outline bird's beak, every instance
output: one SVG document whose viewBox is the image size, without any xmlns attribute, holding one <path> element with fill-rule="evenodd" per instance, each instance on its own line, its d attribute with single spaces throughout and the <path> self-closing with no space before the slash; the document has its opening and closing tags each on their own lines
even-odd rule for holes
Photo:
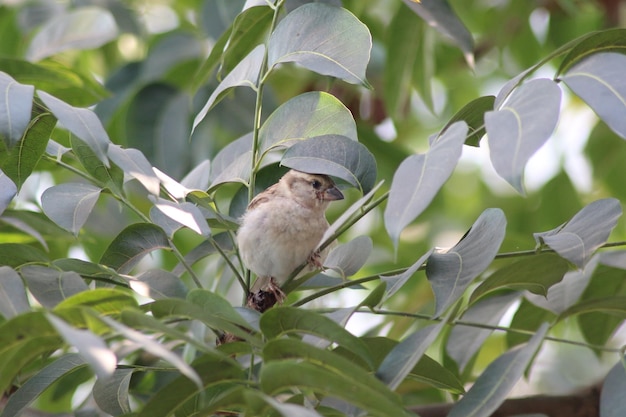
<svg viewBox="0 0 626 417">
<path fill-rule="evenodd" d="M 327 201 L 331 201 L 340 200 L 344 199 L 344 195 L 341 192 L 337 187 L 333 186 L 325 191 L 324 194 L 324 200 Z"/>
</svg>

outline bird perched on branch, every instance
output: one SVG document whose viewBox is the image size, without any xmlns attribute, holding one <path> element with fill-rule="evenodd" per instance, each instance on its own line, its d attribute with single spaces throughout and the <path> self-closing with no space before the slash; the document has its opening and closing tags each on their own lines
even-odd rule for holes
<svg viewBox="0 0 626 417">
<path fill-rule="evenodd" d="M 297 267 L 306 262 L 320 269 L 326 254 L 315 251 L 329 225 L 325 217 L 325 211 L 331 201 L 340 200 L 344 197 L 331 178 L 325 175 L 305 173 L 291 169 L 275 184 L 256 196 L 250 203 L 242 218 L 242 222 L 237 235 L 237 241 L 243 264 L 258 276 L 248 298 L 248 306 L 260 311 L 264 311 L 276 302 L 281 302 L 285 296 L 280 287 Z"/>
</svg>

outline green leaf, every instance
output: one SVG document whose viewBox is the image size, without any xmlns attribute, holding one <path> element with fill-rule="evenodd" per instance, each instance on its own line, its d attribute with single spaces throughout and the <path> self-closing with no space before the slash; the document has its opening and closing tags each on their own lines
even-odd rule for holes
<svg viewBox="0 0 626 417">
<path fill-rule="evenodd" d="M 202 308 L 205 312 L 228 321 L 235 324 L 248 328 L 249 324 L 234 308 L 227 300 L 214 292 L 202 289 L 195 289 L 190 291 L 187 298 L 190 302 Z"/>
<path fill-rule="evenodd" d="M 268 118 L 262 126 L 259 133 L 260 148 L 262 152 L 281 146 L 288 147 L 299 141 L 313 137 L 332 134 L 344 136 L 358 142 L 356 125 L 350 111 L 335 97 L 325 92 L 314 91 L 299 95 L 289 100 L 276 109 Z"/>
<path fill-rule="evenodd" d="M 27 297 L 25 288 L 22 280 L 15 270 L 7 266 L 0 266 L 0 314 L 6 318 L 11 318 L 19 314 L 30 310 L 30 306 Z"/>
<path fill-rule="evenodd" d="M 15 183 L 0 169 L 0 215 L 4 212 L 11 202 L 17 193 L 18 189 Z"/>
<path fill-rule="evenodd" d="M 283 306 L 270 309 L 261 316 L 260 325 L 261 330 L 267 339 L 275 339 L 282 335 L 292 333 L 303 333 L 308 334 L 331 341 L 352 351 L 363 359 L 366 363 L 370 364 L 369 352 L 365 346 L 360 340 L 330 318 L 311 311 L 290 307 Z"/>
<path fill-rule="evenodd" d="M 114 17 L 108 10 L 93 6 L 79 8 L 53 17 L 46 22 L 36 34 L 31 41 L 26 54 L 27 59 L 31 61 L 38 61 L 44 58 L 69 49 L 89 49 L 99 47 L 116 38 L 118 34 L 117 26 Z"/>
<path fill-rule="evenodd" d="M 517 301 L 520 297 L 520 293 L 510 293 L 491 297 L 484 299 L 473 305 L 464 313 L 459 321 L 452 329 L 449 335 L 446 345 L 446 350 L 448 354 L 458 364 L 460 372 L 462 373 L 475 355 L 482 346 L 493 330 L 488 328 L 479 328 L 468 326 L 463 326 L 462 322 L 476 323 L 480 323 L 486 326 L 497 326 L 505 313 L 507 312 L 513 303 Z"/>
<path fill-rule="evenodd" d="M 567 262 L 562 258 L 554 254 L 548 253 L 544 253 L 523 260 L 517 261 L 497 270 L 481 283 L 473 292 L 470 301 L 472 303 L 484 295 L 492 291 L 503 288 L 508 288 L 518 290 L 527 290 L 535 294 L 547 296 L 549 287 L 561 281 L 569 268 Z"/>
<path fill-rule="evenodd" d="M 126 282 L 112 269 L 102 265 L 90 262 L 72 258 L 61 258 L 53 261 L 51 265 L 64 271 L 72 271 L 77 273 L 86 279 L 91 279 L 103 281 L 109 283 L 121 284 Z"/>
<path fill-rule="evenodd" d="M 111 377 L 117 365 L 117 359 L 115 353 L 109 349 L 103 339 L 97 336 L 88 330 L 77 329 L 52 314 L 47 314 L 47 318 L 68 345 L 74 347 L 99 378 L 106 378 Z"/>
<path fill-rule="evenodd" d="M 134 372 L 134 369 L 121 368 L 123 369 L 116 369 L 111 377 L 104 379 L 98 378 L 95 383 L 93 389 L 93 396 L 96 403 L 101 410 L 111 415 L 116 416 L 131 412 L 129 397 L 129 389 L 131 378 Z"/>
<path fill-rule="evenodd" d="M 23 136 L 16 146 L 9 150 L 3 149 L 1 142 L 0 145 L 0 167 L 9 178 L 14 182 L 19 190 L 37 165 L 46 148 L 51 133 L 56 123 L 55 118 L 48 113 L 38 113 L 38 109 L 33 112 L 32 119 L 26 129 Z"/>
<path fill-rule="evenodd" d="M 41 305 L 47 308 L 52 308 L 65 299 L 75 294 L 85 291 L 89 289 L 79 274 L 72 272 L 60 271 L 56 269 L 37 265 L 26 265 L 20 269 L 20 273 L 24 279 L 27 285 L 29 290 Z"/>
<path fill-rule="evenodd" d="M 358 272 L 368 260 L 373 248 L 373 244 L 371 238 L 367 236 L 360 236 L 345 244 L 342 244 L 332 249 L 328 256 L 324 262 L 324 268 L 334 270 L 344 278 L 351 276 Z"/>
<path fill-rule="evenodd" d="M 431 148 L 424 154 L 412 155 L 405 159 L 399 166 L 394 175 L 384 216 L 386 229 L 397 247 L 401 231 L 426 209 L 441 187 L 451 175 L 461 155 L 463 144 L 466 138 L 467 126 L 464 122 L 458 122 L 449 128 L 431 143 Z"/>
<path fill-rule="evenodd" d="M 52 220 L 61 227 L 77 236 L 93 209 L 100 195 L 102 189 L 86 183 L 65 183 L 53 186 L 45 190 L 41 197 L 43 212 Z"/>
<path fill-rule="evenodd" d="M 110 140 L 102 124 L 94 112 L 88 109 L 74 107 L 43 91 L 37 91 L 39 97 L 63 126 L 65 128 L 85 142 L 92 150 L 96 156 L 105 166 L 109 167 L 109 162 L 107 156 L 107 150 L 110 144 Z"/>
<path fill-rule="evenodd" d="M 626 56 L 621 53 L 606 52 L 592 55 L 569 68 L 566 74 L 561 77 L 563 81 L 573 92 L 587 103 L 596 113 L 613 131 L 626 140 L 626 119 L 624 115 L 626 111 L 626 85 L 624 85 L 621 69 L 626 65 Z"/>
<path fill-rule="evenodd" d="M 552 134 L 559 119 L 561 96 L 561 90 L 552 80 L 544 79 L 537 79 L 528 82 L 516 89 L 502 106 L 493 111 L 484 114 L 486 128 L 489 140 L 490 156 L 493 165 L 498 174 L 513 186 L 520 194 L 524 194 L 522 181 L 524 169 L 528 160 L 548 139 Z"/>
<path fill-rule="evenodd" d="M 474 279 L 487 268 L 494 258 L 504 238 L 506 226 L 506 220 L 503 212 L 499 209 L 487 209 L 481 215 L 466 234 L 454 247 L 443 253 L 435 253 L 428 258 L 426 274 L 434 292 L 436 301 L 435 315 L 438 316 L 461 296 Z"/>
<path fill-rule="evenodd" d="M 596 299 L 582 301 L 575 304 L 560 314 L 559 319 L 563 319 L 570 316 L 578 314 L 598 311 L 607 313 L 620 314 L 626 314 L 626 296 L 621 295 L 619 296 L 612 296 Z"/>
<path fill-rule="evenodd" d="M 204 106 L 196 116 L 193 123 L 193 130 L 197 127 L 214 105 L 218 103 L 224 96 L 227 91 L 234 87 L 241 86 L 248 86 L 256 90 L 259 74 L 265 53 L 265 48 L 262 44 L 252 50 L 245 58 L 241 60 L 233 70 L 227 75 L 213 92 Z"/>
<path fill-rule="evenodd" d="M 372 44 L 371 36 L 366 26 L 347 10 L 320 3 L 310 3 L 302 6 L 287 15 L 278 25 L 270 37 L 268 52 L 268 64 L 270 68 L 280 63 L 293 62 L 320 74 L 339 78 L 350 83 L 368 86 L 365 76 L 366 67 L 369 61 Z"/>
<path fill-rule="evenodd" d="M 463 398 L 452 407 L 447 417 L 489 417 L 506 398 L 511 389 L 523 375 L 527 367 L 538 350 L 548 330 L 548 325 L 544 324 L 530 340 L 527 345 L 510 351 L 502 355 L 492 362 L 478 378 L 472 387 Z"/>
<path fill-rule="evenodd" d="M 62 340 L 41 311 L 29 312 L 16 316 L 0 325 L 0 392 L 5 392 L 17 375 L 23 371 L 24 367 L 31 363 L 42 354 L 51 353 L 62 346 Z"/>
<path fill-rule="evenodd" d="M 117 145 L 111 145 L 108 149 L 108 155 L 112 161 L 122 169 L 126 174 L 140 182 L 150 194 L 157 196 L 160 194 L 160 182 L 153 169 L 152 166 L 142 152 L 136 149 L 124 149 Z"/>
<path fill-rule="evenodd" d="M 466 60 L 470 67 L 474 67 L 474 42 L 471 34 L 454 12 L 447 0 L 423 0 L 419 1 L 409 0 L 402 0 L 408 6 L 431 26 L 452 40 L 464 54 Z"/>
<path fill-rule="evenodd" d="M 623 357 L 621 360 L 617 362 L 609 372 L 603 381 L 601 393 L 600 397 L 599 412 L 602 417 L 620 417 L 626 413 L 626 399 L 623 394 L 626 389 L 626 371 Z"/>
<path fill-rule="evenodd" d="M 138 307 L 138 302 L 130 291 L 124 291 L 113 288 L 97 288 L 81 292 L 66 298 L 55 307 L 54 312 L 61 316 L 64 309 L 71 309 L 75 307 L 87 307 L 103 315 L 120 314 L 124 308 Z"/>
<path fill-rule="evenodd" d="M 443 132 L 454 123 L 458 121 L 465 121 L 469 129 L 469 133 L 464 144 L 471 146 L 478 146 L 481 139 L 486 133 L 484 117 L 486 113 L 494 109 L 495 96 L 483 96 L 471 101 L 461 108 L 448 122 L 442 130 Z"/>
<path fill-rule="evenodd" d="M 423 328 L 411 334 L 398 344 L 387 354 L 377 370 L 376 374 L 390 389 L 395 390 L 408 375 L 442 331 L 445 321 L 441 321 L 440 323 Z"/>
<path fill-rule="evenodd" d="M 107 248 L 101 258 L 100 263 L 108 266 L 116 270 L 121 273 L 127 273 L 147 254 L 157 249 L 161 249 L 170 250 L 169 240 L 161 228 L 148 223 L 137 223 L 127 227 L 121 232 L 116 237 Z"/>
<path fill-rule="evenodd" d="M 18 390 L 10 395 L 6 404 L 0 415 L 2 417 L 17 417 L 21 415 L 25 409 L 53 384 L 65 376 L 84 368 L 88 366 L 78 353 L 69 353 L 61 356 L 29 378 L 26 381 Z"/>
<path fill-rule="evenodd" d="M 403 272 L 395 275 L 387 276 L 381 276 L 380 280 L 386 284 L 385 294 L 381 302 L 383 303 L 395 294 L 421 267 L 423 267 L 426 261 L 433 253 L 434 249 L 432 249 L 423 255 L 410 267 Z"/>
<path fill-rule="evenodd" d="M 556 74 L 557 76 L 568 71 L 572 65 L 595 53 L 617 52 L 626 53 L 626 29 L 620 28 L 616 28 L 590 33 L 578 39 L 576 45 L 572 47 L 562 61 Z"/>
<path fill-rule="evenodd" d="M 560 255 L 582 269 L 589 261 L 594 252 L 606 242 L 612 230 L 616 225 L 622 211 L 620 203 L 617 199 L 609 198 L 595 201 L 587 205 L 566 223 L 550 231 L 532 234 L 539 245 L 546 244 Z"/>
<path fill-rule="evenodd" d="M 17 267 L 27 263 L 38 262 L 46 263 L 50 261 L 45 254 L 40 250 L 29 245 L 10 243 L 0 243 L 0 265 L 13 267 Z"/>
<path fill-rule="evenodd" d="M 451 372 L 436 361 L 427 355 L 423 355 L 417 364 L 407 376 L 407 379 L 410 379 L 422 382 L 439 389 L 444 389 L 454 394 L 463 394 L 465 390 L 460 380 Z"/>
<path fill-rule="evenodd" d="M 79 139 L 74 135 L 70 135 L 70 140 L 73 152 L 87 172 L 103 186 L 118 194 L 123 194 L 123 190 L 124 172 L 116 165 L 111 165 L 108 167 L 104 165 L 89 146 L 83 141 Z"/>
<path fill-rule="evenodd" d="M 197 206 L 188 202 L 179 203 L 170 201 L 162 198 L 157 197 L 154 206 L 168 218 L 190 229 L 196 233 L 206 238 L 211 235 L 211 231 L 203 214 Z"/>
<path fill-rule="evenodd" d="M 373 386 L 348 374 L 339 374 L 327 369 L 321 364 L 316 364 L 299 360 L 280 360 L 265 364 L 261 370 L 260 378 L 262 390 L 270 395 L 277 394 L 294 386 L 307 389 L 311 389 L 323 395 L 341 399 L 367 411 L 369 415 L 384 417 L 407 416 L 411 414 L 401 406 L 399 401 L 393 401 L 389 399 Z"/>
<path fill-rule="evenodd" d="M 508 348 L 527 342 L 531 337 L 544 322 L 553 323 L 556 316 L 555 314 L 547 310 L 538 307 L 524 298 L 523 297 L 520 305 L 514 315 L 510 327 L 514 329 L 530 332 L 532 334 L 528 334 L 510 331 L 506 333 L 506 338 Z"/>
<path fill-rule="evenodd" d="M 373 156 L 365 146 L 345 136 L 330 134 L 310 138 L 297 143 L 289 148 L 284 154 L 281 160 L 281 165 L 305 172 L 330 175 L 344 180 L 358 189 L 364 194 L 368 193 L 374 186 L 377 174 L 376 162 Z"/>
<path fill-rule="evenodd" d="M 0 137 L 5 141 L 8 148 L 12 148 L 21 140 L 24 133 L 29 124 L 31 117 L 32 104 L 34 93 L 34 87 L 29 85 L 24 85 L 17 82 L 5 73 L 0 72 Z"/>
<path fill-rule="evenodd" d="M 152 269 L 142 273 L 135 278 L 128 278 L 129 286 L 137 293 L 150 298 L 155 299 L 168 298 L 172 297 L 177 298 L 185 298 L 187 294 L 188 290 L 180 277 L 170 272 L 159 269 Z"/>
</svg>

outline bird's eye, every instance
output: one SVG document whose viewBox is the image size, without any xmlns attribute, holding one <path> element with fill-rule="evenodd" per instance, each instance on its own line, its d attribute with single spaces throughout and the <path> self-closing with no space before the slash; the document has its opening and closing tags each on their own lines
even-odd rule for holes
<svg viewBox="0 0 626 417">
<path fill-rule="evenodd" d="M 318 180 L 313 180 L 311 183 L 314 189 L 315 187 L 316 191 L 318 189 L 322 186 L 322 183 Z"/>
</svg>

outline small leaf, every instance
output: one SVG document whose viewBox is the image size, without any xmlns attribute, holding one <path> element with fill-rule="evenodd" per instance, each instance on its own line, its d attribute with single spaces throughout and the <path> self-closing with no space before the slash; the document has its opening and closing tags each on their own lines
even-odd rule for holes
<svg viewBox="0 0 626 417">
<path fill-rule="evenodd" d="M 385 283 L 386 287 L 384 296 L 381 303 L 383 303 L 390 298 L 424 265 L 426 261 L 433 253 L 434 249 L 431 249 L 421 257 L 410 267 L 402 273 L 390 276 L 380 276 L 381 281 Z"/>
<path fill-rule="evenodd" d="M 41 305 L 47 308 L 52 308 L 65 299 L 75 294 L 88 290 L 89 288 L 85 283 L 80 275 L 74 272 L 60 271 L 56 269 L 37 265 L 26 265 L 20 269 L 20 273 L 26 282 L 29 290 Z"/>
<path fill-rule="evenodd" d="M 23 411 L 43 393 L 47 389 L 53 384 L 62 378 L 87 366 L 87 365 L 79 353 L 67 353 L 57 358 L 52 362 L 41 369 L 34 375 L 27 379 L 21 387 L 15 392 L 10 395 L 6 404 L 0 415 L 3 417 L 16 417 L 23 415 Z"/>
<path fill-rule="evenodd" d="M 261 152 L 265 152 L 279 146 L 287 147 L 303 139 L 330 134 L 345 136 L 357 142 L 356 125 L 350 111 L 335 97 L 325 92 L 314 91 L 298 95 L 283 104 L 271 114 L 261 128 L 259 134 L 259 140 Z"/>
<path fill-rule="evenodd" d="M 568 263 L 563 259 L 555 254 L 545 253 L 512 263 L 496 271 L 486 279 L 473 291 L 470 302 L 473 302 L 489 292 L 502 288 L 508 288 L 518 290 L 524 289 L 538 295 L 547 296 L 549 287 L 561 281 L 568 270 Z"/>
<path fill-rule="evenodd" d="M 233 323 L 246 328 L 249 326 L 247 322 L 232 306 L 226 299 L 215 293 L 204 289 L 195 289 L 188 293 L 187 297 L 190 302 L 201 307 L 205 312 Z"/>
<path fill-rule="evenodd" d="M 622 213 L 620 203 L 617 199 L 609 198 L 595 201 L 587 205 L 566 223 L 550 231 L 532 234 L 539 245 L 546 244 L 560 255 L 580 268 L 584 267 L 590 259 L 596 249 L 602 246 L 607 240 Z"/>
<path fill-rule="evenodd" d="M 41 198 L 44 213 L 59 226 L 71 232 L 77 236 L 95 205 L 100 195 L 101 189 L 90 184 L 76 183 L 66 183 L 51 187 L 44 191 Z"/>
<path fill-rule="evenodd" d="M 131 412 L 129 400 L 129 389 L 131 378 L 134 372 L 134 369 L 121 368 L 114 371 L 112 377 L 104 379 L 98 378 L 95 383 L 93 389 L 93 396 L 96 403 L 101 410 L 113 416 L 117 416 Z"/>
<path fill-rule="evenodd" d="M 207 190 L 209 186 L 210 182 L 210 171 L 211 163 L 207 158 L 201 162 L 188 173 L 180 182 L 180 184 L 190 190 Z"/>
<path fill-rule="evenodd" d="M 626 64 L 626 56 L 621 53 L 606 52 L 594 54 L 571 67 L 561 78 L 570 89 L 590 106 L 596 113 L 613 131 L 624 139 L 626 139 L 626 95 L 626 85 L 623 79 L 621 70 Z"/>
<path fill-rule="evenodd" d="M 371 238 L 364 236 L 360 236 L 347 243 L 340 245 L 332 250 L 324 262 L 324 267 L 330 269 L 337 271 L 344 278 L 354 275 L 366 262 L 373 248 L 373 244 Z"/>
<path fill-rule="evenodd" d="M 308 334 L 331 341 L 350 350 L 361 357 L 366 363 L 370 363 L 369 352 L 361 340 L 354 336 L 344 328 L 329 318 L 317 313 L 292 307 L 275 307 L 265 312 L 261 317 L 260 326 L 262 331 L 266 338 L 270 339 L 274 339 L 284 334 L 295 333 L 303 333 Z"/>
<path fill-rule="evenodd" d="M 462 374 L 466 367 L 474 356 L 482 346 L 493 330 L 489 329 L 463 326 L 462 322 L 479 323 L 489 326 L 496 326 L 500 321 L 511 305 L 520 298 L 520 293 L 509 293 L 484 299 L 470 307 L 463 315 L 457 324 L 453 328 L 450 333 L 446 345 L 446 350 L 451 358 L 455 360 Z"/>
<path fill-rule="evenodd" d="M 426 209 L 440 188 L 451 175 L 460 157 L 467 132 L 467 125 L 463 122 L 458 122 L 451 126 L 439 137 L 435 139 L 427 153 L 410 156 L 401 163 L 394 175 L 388 200 L 384 215 L 386 228 L 396 247 L 402 230 Z"/>
<path fill-rule="evenodd" d="M 108 167 L 103 164 L 88 145 L 74 135 L 70 135 L 70 140 L 73 152 L 87 172 L 90 174 L 104 186 L 119 194 L 123 194 L 123 189 L 124 173 L 118 166 L 112 165 Z"/>
<path fill-rule="evenodd" d="M 114 17 L 108 10 L 92 6 L 75 9 L 52 18 L 45 23 L 33 38 L 26 53 L 27 60 L 37 61 L 68 49 L 86 49 L 97 48 L 117 38 L 118 32 Z"/>
<path fill-rule="evenodd" d="M 526 83 L 515 90 L 501 108 L 484 114 L 489 143 L 491 161 L 498 174 L 508 182 L 520 193 L 524 193 L 522 182 L 524 167 L 531 156 L 548 140 L 555 128 L 559 117 L 561 96 L 561 90 L 553 81 L 546 79 L 536 79 Z"/>
<path fill-rule="evenodd" d="M 452 248 L 444 253 L 435 253 L 428 258 L 426 273 L 434 292 L 436 301 L 435 316 L 438 316 L 461 296 L 474 279 L 489 266 L 494 258 L 504 238 L 506 226 L 506 220 L 503 213 L 500 209 L 486 209 L 472 226 L 466 235 Z"/>
<path fill-rule="evenodd" d="M 474 58 L 473 54 L 474 46 L 474 42 L 471 34 L 454 12 L 448 2 L 444 0 L 423 0 L 419 1 L 409 0 L 404 0 L 405 5 L 406 4 L 432 27 L 451 39 L 459 48 L 463 52 L 468 65 L 473 68 L 474 64 Z"/>
<path fill-rule="evenodd" d="M 148 253 L 157 249 L 170 249 L 169 242 L 167 237 L 161 228 L 147 223 L 138 223 L 129 226 L 122 231 L 111 243 L 105 251 L 101 258 L 100 263 L 109 266 L 121 273 L 127 273 Z"/>
<path fill-rule="evenodd" d="M 179 277 L 170 272 L 158 269 L 154 269 L 143 272 L 135 278 L 137 279 L 128 278 L 129 285 L 137 293 L 149 298 L 156 299 L 168 298 L 172 297 L 185 299 L 188 290 Z"/>
<path fill-rule="evenodd" d="M 247 86 L 256 89 L 265 51 L 264 45 L 257 45 L 246 57 L 242 59 L 236 67 L 227 75 L 213 92 L 204 106 L 196 116 L 193 123 L 194 130 L 206 116 L 213 106 L 219 102 L 224 96 L 227 91 L 234 87 L 241 86 Z"/>
<path fill-rule="evenodd" d="M 465 121 L 469 128 L 469 132 L 465 144 L 471 146 L 478 146 L 481 139 L 486 132 L 484 118 L 486 113 L 494 109 L 495 96 L 482 96 L 468 103 L 453 116 L 442 130 L 444 133 L 446 129 L 454 123 L 458 121 Z"/>
<path fill-rule="evenodd" d="M 156 198 L 155 207 L 169 218 L 182 225 L 192 230 L 205 238 L 211 235 L 211 231 L 200 209 L 196 205 L 187 202 L 179 203 L 169 201 L 161 198 Z"/>
<path fill-rule="evenodd" d="M 626 390 L 626 371 L 624 358 L 616 363 L 604 379 L 601 391 L 599 408 L 600 416 L 605 417 L 619 417 L 626 414 L 626 399 L 623 394 Z"/>
<path fill-rule="evenodd" d="M 252 145 L 253 135 L 249 133 L 233 141 L 223 148 L 216 156 L 213 161 L 211 169 L 211 184 L 209 191 L 213 190 L 220 184 L 231 182 L 238 182 L 243 184 L 247 184 L 250 178 L 250 174 L 252 153 Z"/>
<path fill-rule="evenodd" d="M 17 193 L 18 189 L 14 182 L 0 169 L 0 215 L 4 212 L 11 202 Z"/>
<path fill-rule="evenodd" d="M 310 3 L 302 6 L 287 15 L 278 25 L 270 37 L 268 52 L 268 64 L 270 68 L 279 63 L 293 62 L 317 73 L 342 79 L 347 82 L 354 84 L 368 85 L 365 79 L 365 71 L 369 61 L 372 44 L 371 36 L 366 26 L 347 10 L 320 3 Z"/>
<path fill-rule="evenodd" d="M 590 56 L 597 53 L 609 52 L 620 52 L 622 53 L 626 51 L 626 29 L 622 28 L 616 28 L 589 33 L 580 37 L 575 40 L 575 45 L 571 47 L 567 54 L 561 63 L 557 72 L 557 76 L 568 71 L 572 65 L 577 63 L 586 57 Z"/>
<path fill-rule="evenodd" d="M 445 319 L 438 324 L 429 326 L 419 330 L 411 334 L 398 344 L 388 353 L 379 367 L 376 374 L 391 390 L 395 390 L 411 371 L 422 357 L 427 349 L 433 344 L 435 340 L 441 332 L 445 324 Z"/>
<path fill-rule="evenodd" d="M 31 112 L 34 93 L 34 86 L 21 84 L 16 81 L 5 73 L 0 72 L 0 137 L 5 141 L 8 148 L 10 149 L 21 140 L 24 133 L 31 120 Z"/>
<path fill-rule="evenodd" d="M 19 314 L 30 310 L 25 288 L 22 280 L 15 270 L 7 266 L 0 266 L 0 313 L 5 319 L 9 319 Z"/>
<path fill-rule="evenodd" d="M 284 154 L 281 160 L 281 165 L 305 172 L 330 175 L 344 180 L 361 191 L 364 195 L 369 192 L 375 184 L 377 173 L 376 162 L 374 157 L 364 145 L 344 136 L 331 134 L 314 137 L 299 142 L 289 148 Z"/>
<path fill-rule="evenodd" d="M 52 314 L 48 314 L 47 318 L 63 338 L 67 344 L 77 349 L 79 353 L 94 371 L 99 378 L 106 378 L 112 375 L 117 365 L 117 359 L 114 353 L 110 350 L 102 339 L 88 330 L 77 329 Z"/>
<path fill-rule="evenodd" d="M 152 195 L 158 196 L 160 192 L 160 181 L 154 172 L 150 163 L 140 150 L 134 149 L 125 149 L 117 145 L 111 145 L 108 149 L 108 155 L 114 163 L 122 169 L 124 173 L 139 181 L 146 189 Z"/>
<path fill-rule="evenodd" d="M 74 107 L 43 91 L 36 92 L 40 98 L 63 126 L 65 128 L 85 142 L 92 150 L 97 158 L 107 167 L 109 167 L 109 162 L 107 156 L 107 150 L 110 144 L 110 140 L 102 124 L 94 112 L 88 109 Z"/>
<path fill-rule="evenodd" d="M 621 314 L 626 314 L 626 296 L 619 295 L 621 296 L 612 296 L 596 299 L 592 299 L 579 302 L 573 305 L 569 308 L 561 313 L 559 320 L 573 315 L 590 312 L 603 312 Z"/>
<path fill-rule="evenodd" d="M 534 356 L 538 350 L 548 330 L 548 325 L 544 324 L 525 346 L 510 351 L 502 355 L 492 362 L 478 378 L 472 387 L 462 399 L 452 407 L 448 417 L 489 417 L 506 398 L 509 392 L 522 376 Z"/>
</svg>

